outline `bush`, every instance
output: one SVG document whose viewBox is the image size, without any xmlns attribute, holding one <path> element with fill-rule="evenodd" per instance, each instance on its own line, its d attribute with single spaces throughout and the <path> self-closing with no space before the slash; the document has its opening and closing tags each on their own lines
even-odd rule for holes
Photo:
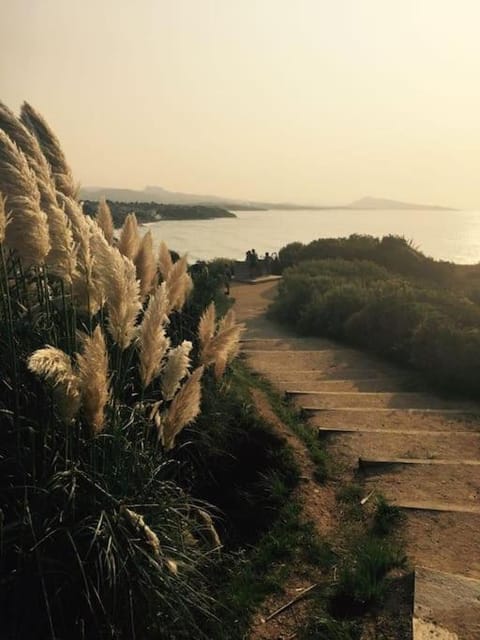
<svg viewBox="0 0 480 640">
<path fill-rule="evenodd" d="M 452 290 L 412 279 L 404 279 L 371 262 L 339 260 L 306 261 L 285 271 L 277 296 L 270 308 L 271 316 L 294 327 L 299 332 L 306 335 L 324 336 L 342 340 L 421 371 L 428 380 L 443 389 L 477 396 L 480 390 L 480 308 L 476 303 Z"/>
</svg>

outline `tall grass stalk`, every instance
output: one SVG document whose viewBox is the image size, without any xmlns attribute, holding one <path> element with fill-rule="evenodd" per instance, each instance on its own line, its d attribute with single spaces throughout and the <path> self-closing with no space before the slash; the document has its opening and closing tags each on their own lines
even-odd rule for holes
<svg viewBox="0 0 480 640">
<path fill-rule="evenodd" d="M 222 372 L 234 354 L 240 330 L 230 315 L 208 339 L 209 345 L 183 340 L 184 332 L 195 338 L 200 317 L 183 313 L 193 286 L 185 257 L 175 262 L 163 243 L 156 263 L 150 236 L 140 242 L 135 215 L 130 215 L 117 247 L 112 235 L 111 217 L 104 201 L 95 220 L 87 219 L 77 198 L 77 186 L 58 139 L 42 116 L 26 103 L 22 108 L 21 120 L 0 103 L 0 357 L 3 367 L 0 383 L 0 405 L 2 413 L 2 518 L 0 523 L 2 587 L 0 595 L 0 616 L 6 637 L 24 638 L 177 638 L 204 637 L 201 623 L 212 609 L 204 569 L 210 561 L 210 547 L 201 531 L 211 519 L 202 504 L 203 522 L 199 522 L 197 503 L 174 481 L 173 467 L 179 435 L 200 414 L 203 368 L 220 360 Z"/>
</svg>

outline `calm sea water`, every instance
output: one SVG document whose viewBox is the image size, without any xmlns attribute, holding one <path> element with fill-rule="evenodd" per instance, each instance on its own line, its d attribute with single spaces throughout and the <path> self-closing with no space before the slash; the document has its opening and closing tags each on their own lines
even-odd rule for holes
<svg viewBox="0 0 480 640">
<path fill-rule="evenodd" d="M 195 221 L 166 221 L 148 224 L 143 227 L 152 230 L 156 242 L 164 240 L 170 248 L 182 253 L 188 253 L 190 261 L 220 257 L 243 259 L 247 249 L 255 248 L 258 254 L 277 251 L 287 243 L 295 241 L 306 243 L 317 238 L 347 236 L 354 233 L 378 236 L 390 234 L 402 235 L 413 241 L 415 245 L 426 254 L 435 258 L 466 264 L 480 262 L 480 212 L 470 211 L 399 211 L 389 210 L 367 211 L 330 210 L 308 211 L 291 211 L 269 210 L 252 212 L 235 212 L 238 218 Z"/>
</svg>

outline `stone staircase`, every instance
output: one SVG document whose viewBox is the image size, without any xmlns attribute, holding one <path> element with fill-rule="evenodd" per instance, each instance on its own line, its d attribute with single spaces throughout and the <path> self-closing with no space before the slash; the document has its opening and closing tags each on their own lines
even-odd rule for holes
<svg viewBox="0 0 480 640">
<path fill-rule="evenodd" d="M 266 322 L 257 330 L 247 331 L 242 350 L 249 366 L 265 376 L 299 408 L 303 410 L 312 428 L 317 430 L 337 458 L 362 474 L 368 489 L 382 494 L 390 502 L 405 510 L 407 515 L 406 540 L 409 559 L 416 568 L 414 639 L 480 640 L 480 405 L 462 400 L 448 399 L 423 391 L 408 374 L 376 358 L 322 339 L 295 338 L 287 334 L 270 338 Z M 451 588 L 469 594 L 468 606 L 452 596 Z M 468 607 L 468 616 L 461 614 Z"/>
</svg>

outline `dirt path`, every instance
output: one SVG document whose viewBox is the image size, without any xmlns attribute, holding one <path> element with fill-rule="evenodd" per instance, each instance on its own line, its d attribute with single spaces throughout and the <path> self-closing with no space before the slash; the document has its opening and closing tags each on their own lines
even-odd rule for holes
<svg viewBox="0 0 480 640">
<path fill-rule="evenodd" d="M 374 357 L 325 339 L 299 338 L 266 318 L 265 311 L 276 293 L 277 282 L 254 285 L 235 285 L 232 291 L 237 316 L 246 326 L 243 349 L 249 365 L 264 375 L 282 392 L 293 391 L 292 398 L 300 407 L 307 408 L 312 428 L 318 429 L 335 455 L 354 474 L 359 472 L 359 456 L 366 462 L 361 472 L 368 486 L 382 493 L 391 502 L 403 507 L 407 513 L 406 544 L 411 564 L 480 580 L 480 467 L 473 464 L 480 461 L 480 406 L 460 400 L 446 399 L 424 391 L 411 374 Z M 467 635 L 460 638 L 479 637 Z"/>
</svg>

